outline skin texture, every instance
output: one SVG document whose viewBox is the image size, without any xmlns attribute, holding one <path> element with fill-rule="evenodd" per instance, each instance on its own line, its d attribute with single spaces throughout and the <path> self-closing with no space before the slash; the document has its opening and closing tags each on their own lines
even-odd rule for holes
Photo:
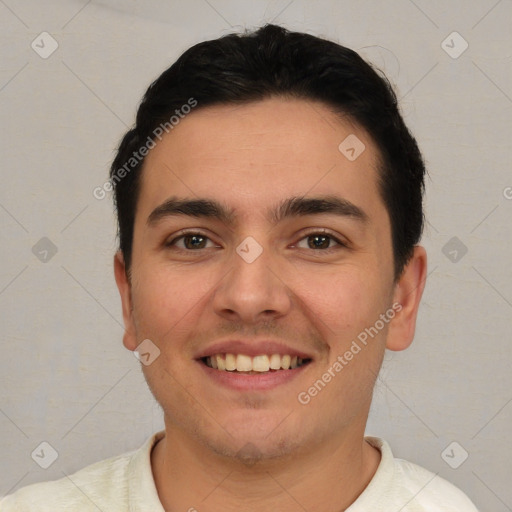
<svg viewBox="0 0 512 512">
<path fill-rule="evenodd" d="M 390 220 L 377 187 L 379 153 L 366 132 L 346 118 L 340 118 L 321 103 L 275 98 L 239 106 L 218 106 L 195 110 L 159 142 L 146 158 L 135 220 L 131 279 L 127 279 L 122 254 L 115 255 L 115 275 L 121 296 L 125 326 L 124 345 L 131 351 L 148 338 L 160 349 L 160 356 L 142 370 L 164 412 L 166 436 L 152 451 L 152 466 L 159 496 L 166 510 L 269 510 L 339 511 L 351 505 L 371 479 L 380 461 L 380 453 L 363 440 L 374 384 L 386 349 L 405 350 L 413 339 L 416 317 L 426 275 L 426 252 L 419 246 L 399 279 L 394 280 Z M 293 379 L 270 390 L 239 391 L 220 385 L 207 375 L 195 356 L 214 342 L 238 338 L 256 344 L 262 340 L 278 341 L 311 355 L 313 360 Z M 336 197 L 350 201 L 365 213 L 366 221 L 326 212 L 287 217 L 277 222 L 267 213 L 289 197 Z M 350 347 L 364 329 L 372 326 L 396 302 L 402 308 L 306 406 L 296 396 L 311 387 Z M 169 199 L 213 199 L 232 212 L 230 220 L 170 215 L 148 225 L 150 213 Z M 354 161 L 349 161 L 337 147 L 351 133 L 365 143 L 365 151 Z M 248 264 L 235 250 L 248 235 L 254 238 L 264 251 L 254 262 Z M 186 228 L 203 235 L 202 248 L 188 248 L 183 238 L 168 246 Z M 310 248 L 311 234 L 334 236 L 323 240 L 329 249 Z"/>
</svg>

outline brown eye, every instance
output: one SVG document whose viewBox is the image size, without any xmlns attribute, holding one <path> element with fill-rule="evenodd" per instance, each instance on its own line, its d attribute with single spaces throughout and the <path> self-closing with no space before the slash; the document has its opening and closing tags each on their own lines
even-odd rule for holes
<svg viewBox="0 0 512 512">
<path fill-rule="evenodd" d="M 191 251 L 216 247 L 214 243 L 206 236 L 199 233 L 191 233 L 182 235 L 174 239 L 169 243 L 167 244 L 168 248 L 173 246 L 183 250 L 191 250 Z"/>
<path fill-rule="evenodd" d="M 331 237 L 324 235 L 313 235 L 307 237 L 308 241 L 308 244 L 309 248 L 314 249 L 325 249 L 329 248 L 331 240 Z"/>
<path fill-rule="evenodd" d="M 208 239 L 205 237 L 198 235 L 187 235 L 183 237 L 184 245 L 187 249 L 201 249 L 205 247 Z"/>
<path fill-rule="evenodd" d="M 333 249 L 337 247 L 342 247 L 345 245 L 333 236 L 328 234 L 322 233 L 313 233 L 306 236 L 297 243 L 297 247 L 302 249 L 325 250 Z"/>
</svg>

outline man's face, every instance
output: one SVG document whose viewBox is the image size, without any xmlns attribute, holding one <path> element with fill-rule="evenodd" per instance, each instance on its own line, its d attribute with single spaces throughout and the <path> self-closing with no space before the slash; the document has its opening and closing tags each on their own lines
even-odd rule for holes
<svg viewBox="0 0 512 512">
<path fill-rule="evenodd" d="M 143 369 L 153 394 L 164 410 L 167 427 L 189 436 L 218 454 L 248 456 L 254 453 L 269 457 L 312 448 L 318 443 L 353 429 L 364 429 L 374 383 L 394 320 L 376 322 L 393 307 L 395 290 L 390 220 L 377 187 L 378 151 L 366 133 L 348 120 L 341 120 L 321 104 L 300 100 L 271 99 L 246 105 L 209 107 L 190 114 L 151 151 L 145 161 L 134 229 L 131 282 L 122 293 L 126 325 L 125 345 L 132 350 L 146 338 L 157 346 L 161 355 Z M 286 366 L 289 354 L 294 365 L 302 357 L 304 365 L 291 369 L 246 372 L 221 370 L 210 367 L 234 363 L 227 354 L 264 357 L 238 359 L 240 370 L 249 368 L 266 369 L 271 362 Z M 354 160 L 350 145 L 342 152 L 337 146 L 354 134 L 366 149 Z M 364 330 L 375 327 L 365 344 L 358 342 L 359 352 L 352 344 Z M 307 391 L 320 379 L 316 393 Z M 343 357 L 352 348 L 353 358 Z"/>
</svg>

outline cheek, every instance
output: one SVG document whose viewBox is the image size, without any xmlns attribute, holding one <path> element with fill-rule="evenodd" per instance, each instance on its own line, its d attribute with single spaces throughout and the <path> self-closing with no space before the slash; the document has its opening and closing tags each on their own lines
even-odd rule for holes
<svg viewBox="0 0 512 512">
<path fill-rule="evenodd" d="M 374 302 L 378 299 L 377 295 L 376 284 L 368 273 L 363 272 L 359 269 L 346 267 L 331 270 L 327 273 L 318 272 L 307 280 L 301 279 L 296 282 L 295 290 L 307 314 L 324 333 L 327 339 L 335 339 L 340 335 L 342 339 L 361 329 L 365 324 L 375 313 L 378 308 Z"/>
<path fill-rule="evenodd" d="M 171 337 L 176 340 L 176 335 L 184 326 L 194 322 L 196 316 L 211 292 L 215 281 L 212 273 L 199 272 L 193 266 L 183 267 L 174 266 L 153 262 L 141 265 L 133 281 L 133 301 L 136 320 L 138 329 L 142 335 L 164 341 Z"/>
</svg>

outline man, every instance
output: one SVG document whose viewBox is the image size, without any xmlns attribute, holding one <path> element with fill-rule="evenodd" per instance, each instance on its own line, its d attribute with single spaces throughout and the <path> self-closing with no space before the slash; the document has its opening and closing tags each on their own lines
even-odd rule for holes
<svg viewBox="0 0 512 512">
<path fill-rule="evenodd" d="M 165 430 L 154 435 L 137 451 L 94 464 L 62 480 L 26 487 L 1 502 L 1 512 L 34 510 L 175 511 L 265 510 L 327 512 L 397 512 L 476 511 L 468 498 L 453 485 L 423 468 L 394 457 L 386 441 L 364 436 L 374 385 L 386 349 L 400 351 L 411 344 L 426 274 L 426 253 L 418 244 L 423 224 L 424 165 L 415 141 L 404 124 L 390 85 L 355 53 L 332 42 L 269 25 L 251 34 L 228 36 L 192 47 L 149 87 L 138 111 L 135 127 L 124 136 L 111 169 L 110 183 L 114 188 L 119 224 L 120 248 L 114 262 L 125 325 L 124 346 L 138 353 L 147 382 L 164 412 Z"/>
</svg>

